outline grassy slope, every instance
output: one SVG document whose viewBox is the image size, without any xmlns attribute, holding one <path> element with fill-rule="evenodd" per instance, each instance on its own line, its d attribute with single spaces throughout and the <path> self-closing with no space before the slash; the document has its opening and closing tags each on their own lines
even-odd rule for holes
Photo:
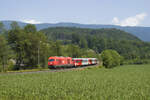
<svg viewBox="0 0 150 100">
<path fill-rule="evenodd" d="M 7 99 L 15 100 L 19 99 L 34 100 L 97 100 L 150 100 L 150 65 L 128 65 L 130 66 L 125 66 L 119 67 L 112 69 L 108 69 L 102 68 L 100 69 L 96 68 L 77 71 L 57 72 L 52 72 L 28 74 L 1 74 L 0 77 L 0 99 Z"/>
</svg>

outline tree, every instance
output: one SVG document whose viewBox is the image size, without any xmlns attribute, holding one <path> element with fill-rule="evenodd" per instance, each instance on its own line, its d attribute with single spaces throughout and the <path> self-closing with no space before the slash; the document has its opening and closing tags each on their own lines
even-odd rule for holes
<svg viewBox="0 0 150 100">
<path fill-rule="evenodd" d="M 1 21 L 0 23 L 0 34 L 5 32 L 5 28 L 3 23 Z"/>
<path fill-rule="evenodd" d="M 47 67 L 48 65 L 47 66 L 48 60 L 48 59 L 51 55 L 51 54 L 50 50 L 51 52 L 50 44 L 47 42 L 43 42 L 43 40 L 40 44 L 40 53 L 39 51 L 40 57 L 40 65 L 43 67 Z"/>
<path fill-rule="evenodd" d="M 25 32 L 21 29 L 13 29 L 15 30 L 10 30 L 8 34 L 8 40 L 9 44 L 16 55 L 16 65 L 19 67 L 24 61 L 25 53 L 25 49 L 26 49 L 24 45 L 25 45 L 26 41 L 26 37 L 27 37 Z"/>
<path fill-rule="evenodd" d="M 48 44 L 46 36 L 41 32 L 35 31 L 30 31 L 32 32 L 27 31 L 29 32 L 25 34 L 28 36 L 26 36 L 24 40 L 25 40 L 23 47 L 25 48 L 25 52 L 24 63 L 26 64 L 26 68 L 32 68 L 38 66 L 45 67 L 45 66 L 47 62 L 49 50 L 49 44 Z M 27 27 L 30 29 L 32 29 L 29 26 Z"/>
<path fill-rule="evenodd" d="M 43 33 L 36 31 L 36 29 L 34 25 L 28 25 L 23 29 L 21 29 L 17 28 L 13 30 L 9 31 L 8 36 L 8 40 L 11 47 L 14 51 L 16 55 L 16 65 L 17 65 L 16 69 L 29 68 L 37 67 L 37 66 L 42 64 L 43 66 L 43 68 L 46 63 L 47 59 L 47 54 L 48 56 L 47 51 L 48 51 L 47 47 L 48 49 L 47 43 L 47 39 L 45 35 Z M 43 62 L 45 63 L 41 63 L 41 61 Z"/>
<path fill-rule="evenodd" d="M 29 24 L 24 27 L 25 32 L 30 33 L 30 32 L 33 33 L 37 32 L 37 30 L 35 26 L 36 25 Z"/>
<path fill-rule="evenodd" d="M 26 49 L 25 51 L 26 55 L 25 53 L 26 57 L 25 55 L 26 63 L 27 65 L 32 67 L 39 66 L 44 67 L 46 66 L 49 53 L 49 49 L 50 47 L 47 41 L 47 39 L 45 35 L 43 33 L 39 32 L 36 32 L 32 33 L 28 33 L 27 37 L 26 41 L 27 40 L 25 47 Z"/>
<path fill-rule="evenodd" d="M 82 53 L 82 57 L 89 58 L 95 58 L 96 57 L 97 59 L 97 55 L 95 51 L 91 49 L 82 49 L 85 51 Z M 83 53 L 84 53 L 84 54 L 83 55 Z"/>
<path fill-rule="evenodd" d="M 21 28 L 20 27 L 16 21 L 13 21 L 11 24 L 11 29 L 13 30 Z"/>
<path fill-rule="evenodd" d="M 82 51 L 78 45 L 70 44 L 69 44 L 66 52 L 68 53 L 68 56 L 75 58 L 83 56 L 82 55 Z"/>
<path fill-rule="evenodd" d="M 86 39 L 82 37 L 79 42 L 80 47 L 83 48 L 87 48 L 88 47 L 87 40 Z"/>
<path fill-rule="evenodd" d="M 81 36 L 77 33 L 73 33 L 72 36 L 72 43 L 75 44 L 79 44 L 79 42 L 81 39 L 80 38 Z"/>
<path fill-rule="evenodd" d="M 53 52 L 53 56 L 62 56 L 63 54 L 62 46 L 61 41 L 56 40 L 58 41 L 52 43 L 51 46 L 51 51 Z"/>
<path fill-rule="evenodd" d="M 7 44 L 7 43 L 6 39 L 2 36 L 0 34 L 0 63 L 1 63 L 3 67 L 3 72 L 5 70 L 5 66 L 8 60 L 10 54 L 9 51 L 10 53 L 9 46 Z"/>
<path fill-rule="evenodd" d="M 104 50 L 101 54 L 102 62 L 103 60 L 103 65 L 107 68 L 112 68 L 116 66 L 119 66 L 121 62 L 121 56 L 114 50 Z"/>
</svg>

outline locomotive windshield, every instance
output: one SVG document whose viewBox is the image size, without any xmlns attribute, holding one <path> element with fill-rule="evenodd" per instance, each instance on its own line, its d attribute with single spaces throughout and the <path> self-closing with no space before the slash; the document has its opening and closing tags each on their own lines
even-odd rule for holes
<svg viewBox="0 0 150 100">
<path fill-rule="evenodd" d="M 55 60 L 54 59 L 50 59 L 47 61 L 51 62 Z"/>
</svg>

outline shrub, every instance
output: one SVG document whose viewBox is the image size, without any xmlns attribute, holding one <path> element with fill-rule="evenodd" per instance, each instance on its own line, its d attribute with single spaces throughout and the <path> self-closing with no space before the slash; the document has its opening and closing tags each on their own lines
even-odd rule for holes
<svg viewBox="0 0 150 100">
<path fill-rule="evenodd" d="M 101 54 L 102 62 L 103 60 L 103 65 L 107 68 L 112 68 L 121 64 L 123 58 L 119 55 L 117 51 L 113 50 L 104 50 Z"/>
<path fill-rule="evenodd" d="M 14 67 L 14 63 L 11 61 L 9 61 L 8 64 L 7 70 L 10 71 L 16 69 Z"/>
<path fill-rule="evenodd" d="M 0 64 L 0 72 L 2 72 L 2 66 Z"/>
</svg>

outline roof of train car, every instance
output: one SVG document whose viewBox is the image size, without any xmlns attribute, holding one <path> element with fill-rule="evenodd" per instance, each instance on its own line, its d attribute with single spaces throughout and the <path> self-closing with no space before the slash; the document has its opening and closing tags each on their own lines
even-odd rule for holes
<svg viewBox="0 0 150 100">
<path fill-rule="evenodd" d="M 52 56 L 48 58 L 70 58 L 72 57 L 68 57 L 58 56 Z"/>
<path fill-rule="evenodd" d="M 51 59 L 58 59 L 69 58 L 70 60 L 71 57 L 58 56 L 52 56 L 48 58 Z M 97 60 L 97 58 L 72 58 L 73 61 L 74 60 L 82 60 L 80 59 L 85 60 L 92 59 L 93 60 Z"/>
<path fill-rule="evenodd" d="M 94 60 L 98 58 L 72 58 L 73 60 L 77 60 L 82 59 L 82 60 L 93 59 Z"/>
</svg>

